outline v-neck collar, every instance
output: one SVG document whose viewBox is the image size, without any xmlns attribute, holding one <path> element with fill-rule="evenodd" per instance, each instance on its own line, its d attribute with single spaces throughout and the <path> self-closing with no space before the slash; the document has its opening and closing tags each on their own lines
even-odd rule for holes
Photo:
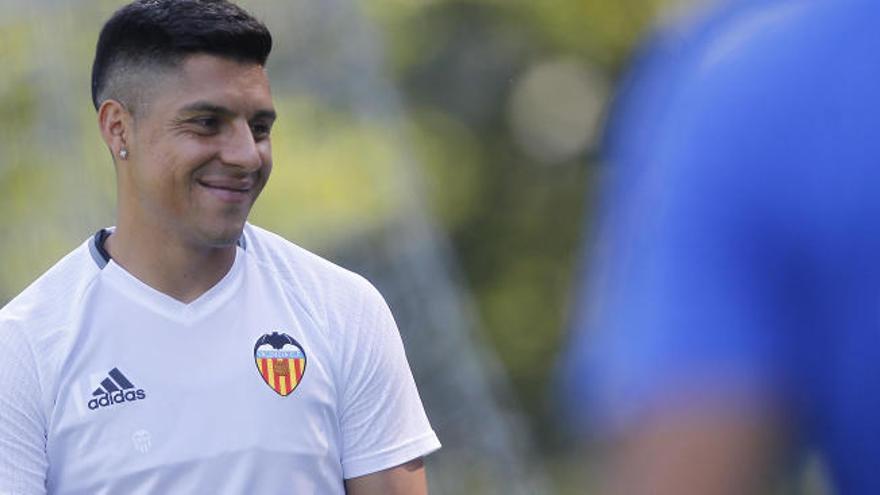
<svg viewBox="0 0 880 495">
<path fill-rule="evenodd" d="M 184 324 L 190 324 L 205 316 L 213 313 L 233 295 L 240 282 L 244 255 L 244 237 L 237 244 L 233 264 L 221 280 L 193 301 L 184 303 L 148 285 L 130 273 L 112 259 L 104 248 L 104 241 L 114 229 L 110 228 L 98 231 L 90 243 L 89 247 L 93 258 L 102 270 L 102 278 L 121 293 L 138 304 L 146 306 L 155 312 L 171 320 Z"/>
</svg>

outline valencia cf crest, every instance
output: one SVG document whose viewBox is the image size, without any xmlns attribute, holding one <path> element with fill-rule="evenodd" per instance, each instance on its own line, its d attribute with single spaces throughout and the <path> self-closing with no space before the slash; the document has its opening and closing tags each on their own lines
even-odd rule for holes
<svg viewBox="0 0 880 495">
<path fill-rule="evenodd" d="M 287 334 L 274 332 L 261 336 L 256 342 L 254 348 L 254 356 L 258 370 L 266 384 L 281 396 L 286 396 L 292 393 L 302 381 L 306 366 L 306 355 L 301 345 Z"/>
</svg>

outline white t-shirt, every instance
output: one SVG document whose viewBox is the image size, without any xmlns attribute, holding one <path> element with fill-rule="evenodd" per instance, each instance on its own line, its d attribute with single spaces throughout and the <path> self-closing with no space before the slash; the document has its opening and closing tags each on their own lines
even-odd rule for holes
<svg viewBox="0 0 880 495">
<path fill-rule="evenodd" d="M 423 410 L 394 320 L 381 295 L 364 279 L 263 230 L 247 224 L 230 271 L 215 287 L 187 305 L 147 286 L 112 261 L 104 259 L 93 238 L 68 255 L 0 311 L 0 494 L 272 493 L 344 494 L 343 480 L 383 470 L 425 455 L 441 446 Z"/>
</svg>

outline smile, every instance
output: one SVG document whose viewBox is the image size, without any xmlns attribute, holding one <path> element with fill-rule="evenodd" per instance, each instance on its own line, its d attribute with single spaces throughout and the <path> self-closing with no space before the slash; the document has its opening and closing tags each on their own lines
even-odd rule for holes
<svg viewBox="0 0 880 495">
<path fill-rule="evenodd" d="M 216 180 L 196 180 L 197 184 L 215 197 L 226 202 L 241 202 L 250 199 L 250 193 L 253 187 L 252 181 L 247 181 L 228 179 L 218 179 Z"/>
</svg>

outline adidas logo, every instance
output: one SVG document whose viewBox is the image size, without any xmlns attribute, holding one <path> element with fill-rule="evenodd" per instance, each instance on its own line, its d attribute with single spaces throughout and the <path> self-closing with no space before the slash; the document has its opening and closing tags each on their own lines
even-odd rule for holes
<svg viewBox="0 0 880 495">
<path fill-rule="evenodd" d="M 113 368 L 108 374 L 109 376 L 101 381 L 100 385 L 93 393 L 93 398 L 88 403 L 89 409 L 94 410 L 104 407 L 125 402 L 129 402 L 144 399 L 146 396 L 144 389 L 137 389 L 125 375 L 117 368 Z"/>
</svg>

